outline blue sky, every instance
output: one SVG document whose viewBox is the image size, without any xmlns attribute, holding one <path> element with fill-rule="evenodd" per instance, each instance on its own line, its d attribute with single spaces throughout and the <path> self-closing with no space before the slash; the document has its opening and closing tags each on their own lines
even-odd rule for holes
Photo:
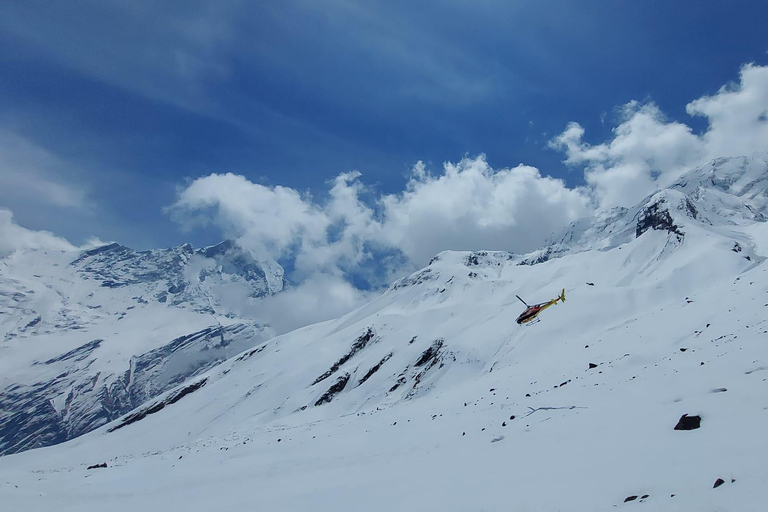
<svg viewBox="0 0 768 512">
<path fill-rule="evenodd" d="M 768 8 L 766 2 L 573 1 L 191 2 L 45 2 L 8 0 L 0 4 L 0 172 L 5 175 L 0 205 L 13 211 L 16 222 L 29 229 L 47 229 L 79 245 L 92 235 L 142 249 L 191 241 L 196 245 L 213 243 L 232 233 L 223 222 L 198 223 L 188 231 L 172 210 L 186 184 L 212 173 L 234 173 L 255 184 L 289 187 L 323 205 L 336 175 L 356 170 L 362 173 L 361 199 L 403 192 L 416 161 L 438 175 L 444 164 L 483 153 L 493 170 L 527 164 L 573 188 L 585 184 L 584 167 L 563 165 L 566 155 L 548 144 L 574 120 L 585 130 L 583 141 L 596 145 L 610 139 L 626 114 L 619 108 L 632 100 L 655 104 L 668 121 L 681 120 L 698 134 L 707 128 L 706 119 L 689 117 L 685 105 L 736 80 L 744 63 L 768 64 Z"/>
</svg>

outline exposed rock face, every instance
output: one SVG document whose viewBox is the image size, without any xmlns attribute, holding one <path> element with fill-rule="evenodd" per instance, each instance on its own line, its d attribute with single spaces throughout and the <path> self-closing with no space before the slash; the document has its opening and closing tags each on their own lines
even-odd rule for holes
<svg viewBox="0 0 768 512">
<path fill-rule="evenodd" d="M 104 340 L 94 340 L 62 355 L 38 364 L 52 367 L 56 374 L 54 378 L 29 385 L 12 385 L 0 392 L 0 455 L 59 443 L 77 437 L 117 418 L 194 376 L 204 372 L 252 345 L 259 335 L 260 327 L 244 324 L 236 324 L 226 327 L 214 326 L 192 334 L 180 337 L 159 348 L 132 358 L 129 367 L 120 375 L 108 375 L 91 371 L 97 360 L 94 352 Z"/>
<path fill-rule="evenodd" d="M 684 234 L 679 226 L 675 225 L 663 198 L 643 209 L 637 222 L 636 231 L 637 238 L 650 229 L 665 231 L 676 234 L 682 237 Z"/>
<path fill-rule="evenodd" d="M 697 415 L 693 416 L 689 416 L 685 413 L 679 420 L 673 430 L 692 430 L 700 428 L 701 421 L 701 417 Z"/>
<path fill-rule="evenodd" d="M 187 395 L 192 393 L 200 389 L 207 383 L 207 379 L 203 379 L 199 381 L 177 389 L 170 393 L 162 399 L 147 406 L 141 407 L 136 411 L 124 417 L 120 423 L 109 429 L 109 433 L 119 429 L 141 420 L 147 416 L 158 412 L 168 406 L 177 402 Z"/>
</svg>

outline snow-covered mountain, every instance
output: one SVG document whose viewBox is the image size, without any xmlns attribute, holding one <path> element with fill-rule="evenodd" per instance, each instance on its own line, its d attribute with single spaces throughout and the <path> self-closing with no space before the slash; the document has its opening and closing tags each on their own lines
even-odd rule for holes
<svg viewBox="0 0 768 512">
<path fill-rule="evenodd" d="M 61 445 L 0 458 L 0 496 L 11 508 L 83 510 L 152 508 L 163 502 L 187 510 L 237 509 L 292 510 L 610 510 L 647 504 L 654 510 L 761 510 L 768 473 L 768 446 L 763 441 L 768 412 L 768 266 L 768 223 L 765 219 L 768 170 L 768 155 L 758 154 L 748 158 L 718 160 L 688 173 L 676 183 L 628 209 L 617 209 L 572 225 L 548 247 L 526 255 L 487 251 L 441 253 L 425 268 L 398 281 L 377 299 L 342 317 L 269 339 L 198 375 L 96 431 Z M 542 312 L 542 321 L 529 327 L 514 324 L 522 308 L 516 294 L 533 303 L 554 298 L 565 287 L 567 301 Z"/>
<path fill-rule="evenodd" d="M 195 251 L 189 244 L 164 250 L 136 251 L 115 243 L 80 252 L 32 250 L 17 252 L 0 261 L 0 394 L 0 455 L 71 439 L 118 417 L 172 387 L 271 336 L 270 330 L 249 319 L 241 318 L 226 300 L 231 295 L 248 302 L 281 291 L 284 285 L 283 270 L 275 261 L 259 261 L 230 241 Z"/>
</svg>

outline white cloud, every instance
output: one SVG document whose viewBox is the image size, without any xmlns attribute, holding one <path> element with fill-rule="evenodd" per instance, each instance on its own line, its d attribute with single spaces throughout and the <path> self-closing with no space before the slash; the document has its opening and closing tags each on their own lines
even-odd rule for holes
<svg viewBox="0 0 768 512">
<path fill-rule="evenodd" d="M 452 164 L 445 164 L 442 175 L 434 176 L 426 172 L 423 164 L 417 164 L 404 192 L 381 196 L 375 205 L 368 205 L 359 198 L 364 188 L 358 173 L 341 174 L 334 181 L 327 201 L 322 204 L 289 188 L 263 186 L 249 182 L 245 177 L 229 174 L 215 174 L 195 180 L 180 192 L 178 200 L 170 209 L 175 219 L 182 223 L 211 222 L 221 227 L 225 234 L 260 256 L 278 259 L 293 255 L 299 280 L 320 273 L 343 275 L 354 271 L 372 257 L 371 252 L 378 249 L 402 251 L 413 264 L 423 265 L 435 254 L 446 249 L 466 250 L 479 248 L 518 251 L 532 250 L 555 230 L 588 212 L 588 200 L 581 190 L 569 190 L 561 180 L 541 176 L 535 168 L 523 166 L 510 169 L 493 170 L 482 156 Z"/>
<path fill-rule="evenodd" d="M 689 115 L 706 117 L 709 122 L 709 128 L 702 138 L 703 142 L 706 146 L 709 158 L 747 155 L 754 151 L 761 151 L 768 148 L 768 66 L 758 66 L 751 64 L 742 67 L 740 74 L 740 82 L 723 87 L 714 96 L 705 96 L 689 103 L 686 108 Z"/>
<path fill-rule="evenodd" d="M 195 180 L 180 192 L 178 199 L 170 209 L 174 219 L 189 227 L 197 223 L 211 222 L 220 227 L 227 238 L 237 238 L 243 247 L 248 248 L 258 256 L 279 259 L 292 251 L 295 244 L 304 240 L 308 243 L 323 237 L 329 222 L 325 213 L 315 206 L 309 198 L 302 197 L 297 191 L 284 187 L 268 187 L 252 183 L 242 176 L 228 173 L 215 174 Z"/>
<path fill-rule="evenodd" d="M 77 249 L 66 240 L 47 231 L 36 231 L 27 229 L 20 226 L 14 222 L 12 212 L 6 209 L 0 208 L 0 255 L 5 255 L 18 250 L 31 249 L 42 249 L 68 251 Z"/>
<path fill-rule="evenodd" d="M 668 185 L 687 170 L 715 157 L 745 155 L 768 149 L 768 66 L 745 65 L 741 70 L 739 83 L 724 87 L 715 94 L 697 99 L 687 105 L 687 111 L 690 115 L 706 117 L 709 123 L 708 129 L 701 135 L 694 134 L 690 127 L 680 122 L 668 121 L 658 107 L 652 103 L 641 104 L 633 100 L 623 107 L 623 120 L 613 131 L 613 138 L 601 144 L 592 145 L 584 141 L 585 130 L 576 122 L 569 123 L 564 131 L 550 142 L 549 146 L 565 152 L 565 164 L 583 167 L 585 178 L 600 206 L 630 205 L 657 189 Z"/>
<path fill-rule="evenodd" d="M 7 130 L 0 129 L 0 204 L 9 204 L 19 202 L 66 208 L 88 208 L 87 195 L 83 189 L 64 182 L 59 178 L 64 170 L 69 169 L 70 165 L 48 151 L 25 138 Z"/>
<path fill-rule="evenodd" d="M 283 333 L 310 324 L 338 317 L 351 311 L 361 306 L 373 298 L 373 293 L 359 290 L 350 283 L 341 277 L 324 274 L 315 274 L 296 287 L 289 288 L 278 294 L 265 298 L 254 307 L 253 315 L 257 318 L 264 319 L 278 333 Z"/>
<path fill-rule="evenodd" d="M 704 145 L 688 126 L 680 123 L 667 121 L 655 104 L 640 104 L 633 101 L 623 107 L 623 122 L 613 130 L 614 136 L 612 140 L 598 145 L 591 145 L 583 140 L 585 130 L 577 123 L 569 123 L 565 130 L 551 142 L 550 146 L 564 151 L 567 157 L 565 161 L 568 165 L 585 167 L 584 176 L 602 207 L 633 204 L 658 187 L 669 185 L 683 173 L 701 161 L 705 157 Z"/>
<path fill-rule="evenodd" d="M 422 165 L 417 165 L 405 191 L 400 194 L 388 195 L 381 199 L 384 215 L 382 237 L 390 245 L 400 249 L 414 262 L 422 264 L 435 254 L 445 249 L 470 250 L 483 248 L 521 252 L 533 249 L 556 230 L 588 212 L 587 197 L 579 190 L 568 189 L 561 180 L 541 176 L 536 168 L 525 166 L 494 171 L 482 156 L 474 159 L 465 159 L 456 164 L 445 164 L 442 175 L 434 176 L 427 173 Z"/>
</svg>

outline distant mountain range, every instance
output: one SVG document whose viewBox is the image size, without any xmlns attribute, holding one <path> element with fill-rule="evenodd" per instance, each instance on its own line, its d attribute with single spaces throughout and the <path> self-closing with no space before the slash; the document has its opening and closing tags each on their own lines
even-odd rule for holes
<svg viewBox="0 0 768 512">
<path fill-rule="evenodd" d="M 0 489 L 11 509 L 32 502 L 42 509 L 56 508 L 63 493 L 72 509 L 98 510 L 108 498 L 131 510 L 169 502 L 183 509 L 241 509 L 257 502 L 266 509 L 467 510 L 611 510 L 644 502 L 658 510 L 758 510 L 768 476 L 764 443 L 768 355 L 768 154 L 717 160 L 686 173 L 681 179 L 630 208 L 617 208 L 574 223 L 542 248 L 524 255 L 500 251 L 442 252 L 424 268 L 393 283 L 381 296 L 343 317 L 270 338 L 259 325 L 248 324 L 217 302 L 216 288 L 233 282 L 248 285 L 251 298 L 279 292 L 284 284 L 278 268 L 250 260 L 236 249 L 195 251 L 184 246 L 163 252 L 136 253 L 116 245 L 76 255 L 30 253 L 15 256 L 2 263 L 3 344 L 2 440 L 5 454 L 57 442 L 102 425 L 93 432 L 63 445 L 0 458 Z M 535 326 L 517 326 L 514 319 L 524 309 L 516 294 L 533 303 L 552 299 L 565 287 L 567 301 L 547 309 Z"/>
<path fill-rule="evenodd" d="M 172 387 L 273 335 L 264 325 L 242 317 L 222 299 L 230 294 L 245 302 L 257 302 L 259 298 L 281 292 L 286 285 L 282 267 L 274 261 L 259 260 L 233 242 L 229 241 L 196 250 L 189 244 L 162 250 L 136 251 L 115 243 L 77 253 L 35 250 L 20 252 L 0 260 L 0 311 L 1 361 L 0 394 L 0 454 L 58 443 L 76 437 L 118 417 Z"/>
</svg>

